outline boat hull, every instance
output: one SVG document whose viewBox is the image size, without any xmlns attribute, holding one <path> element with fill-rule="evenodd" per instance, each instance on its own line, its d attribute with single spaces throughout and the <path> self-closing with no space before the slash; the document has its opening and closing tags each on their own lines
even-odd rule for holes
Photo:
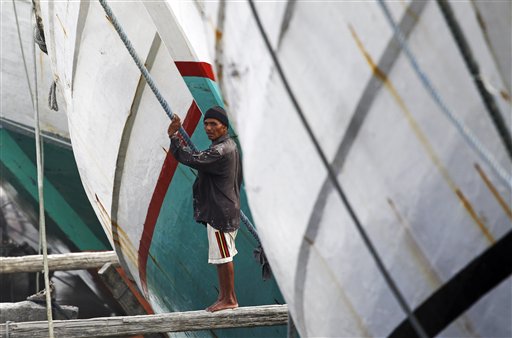
<svg viewBox="0 0 512 338">
<path fill-rule="evenodd" d="M 192 184 L 195 178 L 193 171 L 177 163 L 168 151 L 169 141 L 166 131 L 169 121 L 97 2 L 58 3 L 41 3 L 45 31 L 53 66 L 60 79 L 59 85 L 67 101 L 70 134 L 77 163 L 85 190 L 120 259 L 122 264 L 150 302 L 156 312 L 182 311 L 202 309 L 214 302 L 218 295 L 217 270 L 207 264 L 207 240 L 205 227 L 193 221 L 192 198 Z M 112 3 L 113 10 L 120 21 L 134 23 L 126 26 L 126 33 L 174 112 L 181 116 L 186 130 L 199 149 L 206 149 L 210 143 L 202 129 L 201 112 L 214 105 L 224 105 L 208 63 L 180 64 L 171 58 L 143 5 L 137 2 L 129 5 Z M 252 252 L 258 243 L 243 226 L 237 237 L 238 255 L 234 257 L 236 276 L 236 290 L 240 306 L 285 303 L 274 280 L 262 281 L 260 264 L 254 260 Z M 283 327 L 274 328 L 221 330 L 187 333 L 198 336 L 283 336 L 285 331 Z M 251 218 L 244 191 L 241 198 L 244 211 Z M 58 16 L 63 26 L 54 20 Z"/>
<path fill-rule="evenodd" d="M 289 85 L 319 146 L 314 145 L 265 46 L 249 6 L 244 3 L 195 3 L 169 1 L 160 3 L 138 2 L 123 6 L 112 2 L 113 10 L 171 106 L 185 121 L 185 128 L 200 149 L 209 145 L 198 125 L 205 107 L 225 102 L 242 144 L 247 201 L 243 211 L 252 215 L 276 277 L 301 336 L 383 336 L 401 333 L 407 317 L 375 262 L 354 221 L 355 215 L 410 308 L 418 314 L 424 305 L 436 314 L 436 298 L 450 287 L 466 288 L 459 278 L 473 265 L 486 264 L 511 236 L 510 185 L 496 174 L 491 166 L 478 155 L 416 72 L 419 67 L 450 110 L 475 133 L 499 166 L 510 172 L 511 162 L 437 4 L 432 1 L 386 2 L 410 45 L 416 65 L 403 53 L 378 2 L 291 2 L 259 3 L 255 4 Z M 46 18 L 60 17 L 64 30 L 48 20 L 48 35 L 53 42 L 54 68 L 67 82 L 70 129 L 84 186 L 104 226 L 112 226 L 111 238 L 124 264 L 158 311 L 181 310 L 201 305 L 214 296 L 214 271 L 201 281 L 201 254 L 206 261 L 204 230 L 192 221 L 190 187 L 195 177 L 190 170 L 177 164 L 167 152 L 168 141 L 165 131 L 168 122 L 106 18 L 96 3 L 83 2 L 79 5 L 51 4 L 42 11 Z M 429 333 L 450 336 L 510 336 L 510 271 L 503 274 L 491 273 L 493 282 L 433 325 L 420 317 Z M 484 10 L 479 4 L 451 2 L 479 65 L 510 131 L 510 86 L 504 79 L 507 58 L 491 51 L 503 42 L 501 34 L 487 36 L 478 17 L 510 27 L 510 3 L 499 4 L 499 10 Z M 237 290 L 251 303 L 280 301 L 272 284 L 250 286 L 256 271 L 237 273 Z M 251 237 L 239 234 L 241 252 L 237 266 L 249 268 Z M 354 213 L 349 212 L 318 153 L 322 150 Z M 478 284 L 480 274 L 472 272 L 463 280 Z M 504 31 L 502 26 L 490 24 L 488 32 Z M 511 266 L 498 253 L 498 266 Z M 494 308 L 505 316 L 491 317 Z"/>
</svg>

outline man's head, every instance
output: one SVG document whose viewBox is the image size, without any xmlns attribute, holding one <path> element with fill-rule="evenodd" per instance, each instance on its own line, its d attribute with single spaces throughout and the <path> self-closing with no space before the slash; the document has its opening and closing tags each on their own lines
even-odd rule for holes
<svg viewBox="0 0 512 338">
<path fill-rule="evenodd" d="M 216 106 L 209 109 L 205 114 L 203 119 L 205 131 L 208 137 L 212 141 L 214 141 L 228 132 L 229 123 L 227 115 L 224 109 L 220 106 Z"/>
</svg>

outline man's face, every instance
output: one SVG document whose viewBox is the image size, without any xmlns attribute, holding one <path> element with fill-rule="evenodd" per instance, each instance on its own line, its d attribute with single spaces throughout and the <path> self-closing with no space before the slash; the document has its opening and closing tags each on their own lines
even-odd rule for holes
<svg viewBox="0 0 512 338">
<path fill-rule="evenodd" d="M 205 131 L 208 137 L 211 141 L 214 141 L 227 133 L 227 126 L 226 126 L 216 119 L 212 118 L 208 118 L 204 120 L 204 125 Z"/>
</svg>

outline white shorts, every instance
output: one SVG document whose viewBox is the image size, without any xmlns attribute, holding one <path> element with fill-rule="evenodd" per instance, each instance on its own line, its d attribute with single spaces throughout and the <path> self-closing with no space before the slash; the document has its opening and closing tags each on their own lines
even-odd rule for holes
<svg viewBox="0 0 512 338">
<path fill-rule="evenodd" d="M 207 228 L 209 247 L 208 263 L 213 264 L 221 264 L 226 263 L 232 261 L 237 252 L 235 244 L 235 240 L 238 230 L 231 232 L 222 232 L 212 227 L 208 223 Z"/>
</svg>

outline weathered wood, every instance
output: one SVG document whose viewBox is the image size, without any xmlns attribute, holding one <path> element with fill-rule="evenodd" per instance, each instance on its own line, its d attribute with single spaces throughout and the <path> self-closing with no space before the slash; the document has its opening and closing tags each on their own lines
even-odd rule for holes
<svg viewBox="0 0 512 338">
<path fill-rule="evenodd" d="M 127 315 L 145 315 L 154 313 L 150 305 L 143 297 L 140 293 L 137 287 L 126 275 L 122 267 L 107 263 L 98 271 L 98 275 L 106 286 L 111 292 L 114 298 L 123 309 Z M 142 337 L 147 338 L 162 338 L 167 335 L 159 333 L 147 333 Z"/>
<path fill-rule="evenodd" d="M 0 323 L 4 323 L 7 321 L 23 322 L 47 320 L 47 315 L 46 304 L 42 303 L 35 303 L 31 301 L 20 301 L 22 302 L 10 303 L 0 303 Z M 54 308 L 54 319 L 76 319 L 78 315 L 78 307 L 65 305 Z"/>
<path fill-rule="evenodd" d="M 152 314 L 152 311 L 148 312 L 141 304 L 133 292 L 138 292 L 138 290 L 133 290 L 128 286 L 129 281 L 125 281 L 120 275 L 115 266 L 110 263 L 106 263 L 98 272 L 98 275 L 111 292 L 114 298 L 124 310 L 127 315 L 141 315 Z"/>
<path fill-rule="evenodd" d="M 110 317 L 79 320 L 57 320 L 53 322 L 55 335 L 59 337 L 75 338 L 84 337 L 100 337 L 116 335 L 132 335 L 162 332 L 179 332 L 227 328 L 286 325 L 288 318 L 288 305 L 269 305 L 265 306 L 246 307 L 210 313 L 203 310 L 187 312 L 137 316 Z M 48 337 L 48 324 L 44 321 L 37 322 L 9 323 L 9 337 Z M 5 337 L 6 331 L 6 324 L 1 324 L 0 329 L 0 336 Z"/>
<path fill-rule="evenodd" d="M 49 270 L 75 270 L 95 268 L 101 268 L 104 264 L 109 263 L 118 264 L 118 259 L 114 251 L 104 251 L 102 252 L 88 252 L 72 253 L 48 255 Z M 10 257 L 0 257 L 0 274 L 27 272 L 35 272 L 42 271 L 43 267 L 43 255 L 28 255 L 30 256 Z"/>
</svg>

